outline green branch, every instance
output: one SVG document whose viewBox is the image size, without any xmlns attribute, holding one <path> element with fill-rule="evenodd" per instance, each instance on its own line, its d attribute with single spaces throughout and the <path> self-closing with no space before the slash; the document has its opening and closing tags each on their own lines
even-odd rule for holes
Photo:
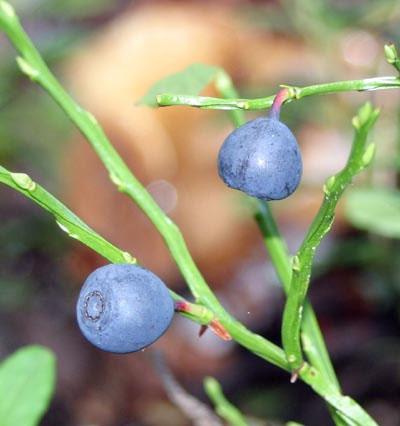
<svg viewBox="0 0 400 426">
<path fill-rule="evenodd" d="M 36 203 L 42 208 L 52 214 L 60 228 L 72 238 L 76 239 L 101 255 L 113 263 L 136 263 L 136 259 L 129 253 L 121 250 L 110 243 L 98 234 L 45 189 L 35 182 L 26 173 L 12 173 L 0 165 L 0 182 L 19 192 Z"/>
<path fill-rule="evenodd" d="M 293 260 L 292 267 L 292 278 L 288 296 L 284 310 L 282 326 L 282 343 L 293 372 L 300 369 L 304 361 L 302 353 L 300 338 L 300 331 L 303 314 L 303 308 L 309 285 L 313 260 L 315 252 L 323 238 L 331 228 L 334 218 L 336 206 L 343 192 L 357 174 L 369 165 L 373 157 L 375 147 L 372 143 L 366 146 L 368 132 L 374 124 L 379 114 L 378 110 L 372 108 L 371 104 L 366 103 L 359 111 L 357 116 L 353 120 L 353 125 L 355 129 L 355 135 L 348 162 L 342 171 L 329 178 L 324 186 L 324 200 L 301 246 Z"/>
<path fill-rule="evenodd" d="M 5 2 L 0 2 L 0 26 L 6 33 L 16 48 L 22 56 L 17 58 L 17 62 L 22 72 L 45 89 L 60 106 L 88 140 L 107 169 L 111 180 L 118 188 L 122 192 L 131 197 L 150 219 L 163 237 L 187 282 L 192 293 L 198 302 L 207 303 L 212 303 L 216 301 L 215 297 L 199 273 L 187 249 L 182 236 L 178 228 L 166 215 L 129 169 L 110 142 L 95 118 L 88 112 L 84 110 L 73 100 L 56 79 L 43 61 L 38 52 L 21 26 L 18 18 L 9 4 Z"/>
<path fill-rule="evenodd" d="M 129 263 L 134 264 L 138 261 L 129 253 L 120 249 L 109 242 L 91 228 L 77 216 L 55 197 L 41 186 L 35 182 L 26 173 L 13 173 L 0 165 L 0 183 L 1 183 L 17 191 L 34 202 L 53 216 L 60 229 L 66 233 L 69 237 L 79 241 L 112 263 Z M 194 304 L 189 302 L 171 290 L 169 290 L 171 295 L 175 301 L 177 306 L 184 307 L 176 310 L 183 316 L 199 324 L 209 326 L 212 330 L 215 319 L 215 314 L 206 307 L 201 305 Z"/>
<path fill-rule="evenodd" d="M 313 367 L 320 372 L 322 380 L 329 384 L 329 391 L 340 396 L 341 389 L 334 369 L 322 334 L 314 311 L 309 301 L 306 301 L 304 307 L 304 317 L 301 325 L 302 331 L 303 342 L 307 343 L 304 347 L 308 359 Z M 292 268 L 291 259 L 286 245 L 279 231 L 276 223 L 267 202 L 258 201 L 255 203 L 256 207 L 255 219 L 258 224 L 262 234 L 274 268 L 286 294 L 288 295 L 292 277 Z M 216 86 L 223 97 L 239 97 L 238 93 L 230 78 L 226 78 L 227 74 L 222 75 L 220 74 L 215 81 Z M 334 421 L 337 426 L 350 425 L 351 421 L 347 418 L 340 415 L 332 406 L 328 404 L 328 408 Z M 232 110 L 230 114 L 232 121 L 235 126 L 239 126 L 245 123 L 245 116 L 243 110 Z M 220 76 L 222 79 L 222 84 L 218 77 Z"/>
<path fill-rule="evenodd" d="M 309 343 L 307 354 L 312 365 L 304 364 L 302 369 L 299 373 L 300 378 L 310 386 L 327 401 L 333 419 L 337 425 L 375 425 L 375 423 L 359 405 L 348 397 L 340 394 L 340 387 L 335 373 L 321 332 L 314 312 L 308 301 L 305 305 L 305 311 L 303 325 L 303 334 Z M 274 266 L 286 292 L 289 291 L 292 273 L 291 266 L 291 259 L 268 206 L 268 203 L 258 202 L 257 207 L 256 219 L 261 229 Z M 238 93 L 229 76 L 224 72 L 220 72 L 215 79 L 215 85 L 224 98 L 238 98 Z M 229 111 L 234 126 L 241 126 L 245 121 L 244 110 Z M 274 98 L 271 96 L 271 105 Z M 340 404 L 341 409 L 337 409 Z"/>
<path fill-rule="evenodd" d="M 288 369 L 288 365 L 283 350 L 276 345 L 261 337 L 251 332 L 227 313 L 208 286 L 193 260 L 180 231 L 173 221 L 167 216 L 132 173 L 112 145 L 92 114 L 84 110 L 73 100 L 56 79 L 43 61 L 35 47 L 23 29 L 13 8 L 6 2 L 2 1 L 0 5 L 0 27 L 7 35 L 22 57 L 17 58 L 17 62 L 22 72 L 45 89 L 60 106 L 87 139 L 109 172 L 110 178 L 120 191 L 131 197 L 152 222 L 164 239 L 172 255 L 187 283 L 197 303 L 203 305 L 213 312 L 222 325 L 237 342 L 264 359 L 281 368 Z"/>
<path fill-rule="evenodd" d="M 256 201 L 256 208 L 255 219 L 259 226 L 267 249 L 280 281 L 286 294 L 288 294 L 292 275 L 291 260 L 287 247 L 279 231 L 276 223 L 267 202 Z M 310 303 L 306 301 L 302 327 L 302 331 L 305 338 L 309 343 L 309 347 L 314 349 L 308 353 L 311 365 L 318 369 L 325 378 L 329 382 L 340 392 L 340 386 L 331 361 L 314 311 Z M 238 93 L 236 89 L 228 75 L 225 73 L 215 80 L 216 87 L 224 98 L 229 97 L 238 97 Z M 239 110 L 230 111 L 232 121 L 235 126 L 239 126 L 245 123 L 245 116 L 243 111 Z"/>
<path fill-rule="evenodd" d="M 166 106 L 183 105 L 205 109 L 232 110 L 260 110 L 269 108 L 272 104 L 275 95 L 256 99 L 247 99 L 233 98 L 229 99 L 199 96 L 190 96 L 164 93 L 166 94 L 159 94 L 156 98 L 159 106 Z M 400 78 L 392 76 L 354 80 L 350 80 L 319 84 L 303 87 L 281 85 L 289 89 L 289 95 L 288 102 L 310 96 L 352 91 L 365 91 L 389 89 L 400 88 Z"/>
<path fill-rule="evenodd" d="M 212 377 L 206 377 L 203 382 L 205 391 L 207 395 L 212 402 L 215 408 L 216 413 L 227 422 L 228 425 L 233 426 L 248 426 L 248 423 L 243 415 L 233 404 L 228 401 L 223 393 L 221 386 L 217 380 Z"/>
<path fill-rule="evenodd" d="M 284 351 L 279 347 L 261 336 L 254 334 L 227 313 L 208 286 L 195 264 L 189 253 L 182 235 L 178 228 L 164 213 L 146 190 L 134 176 L 109 141 L 94 117 L 88 112 L 82 109 L 61 86 L 43 61 L 38 52 L 21 26 L 19 20 L 10 4 L 0 0 L 0 27 L 7 35 L 22 57 L 16 58 L 21 71 L 47 91 L 86 137 L 107 169 L 111 179 L 120 191 L 131 197 L 150 219 L 164 239 L 171 253 L 197 302 L 212 311 L 232 338 L 250 351 L 271 363 L 285 370 L 290 370 Z M 348 397 L 338 394 L 335 387 L 328 383 L 323 375 L 315 368 L 305 363 L 298 374 L 303 381 L 308 384 L 344 418 L 349 419 L 349 423 L 363 426 L 377 425 L 359 405 Z M 397 79 L 390 87 L 398 87 Z"/>
<path fill-rule="evenodd" d="M 256 212 L 255 217 L 263 236 L 264 242 L 267 248 L 278 277 L 283 286 L 286 296 L 289 292 L 292 276 L 292 262 L 286 245 L 278 229 L 271 212 L 268 203 L 260 202 L 258 211 Z M 304 308 L 304 317 L 301 324 L 303 337 L 309 342 L 309 347 L 314 348 L 308 354 L 308 359 L 312 365 L 316 368 L 325 376 L 326 380 L 336 387 L 337 391 L 340 392 L 340 387 L 331 361 L 314 311 L 309 301 L 306 301 Z"/>
</svg>

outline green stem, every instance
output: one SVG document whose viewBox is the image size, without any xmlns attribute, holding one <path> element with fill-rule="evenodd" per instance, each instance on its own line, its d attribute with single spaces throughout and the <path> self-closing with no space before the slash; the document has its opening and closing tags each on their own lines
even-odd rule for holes
<svg viewBox="0 0 400 426">
<path fill-rule="evenodd" d="M 286 294 L 289 292 L 291 277 L 291 259 L 286 245 L 279 231 L 268 203 L 260 201 L 258 203 L 258 209 L 254 216 L 257 223 L 263 236 L 265 245 L 270 256 L 271 261 L 275 268 L 278 278 L 281 283 Z"/>
<path fill-rule="evenodd" d="M 314 311 L 309 301 L 306 301 L 304 308 L 304 317 L 301 325 L 302 329 L 303 342 L 305 342 L 304 349 L 312 366 L 319 370 L 323 379 L 332 386 L 332 391 L 340 394 L 341 389 L 334 369 L 322 334 Z M 279 231 L 276 223 L 267 202 L 258 201 L 257 204 L 257 210 L 255 217 L 264 238 L 264 241 L 269 253 L 279 279 L 283 286 L 285 293 L 288 294 L 292 277 L 291 259 L 286 245 Z M 221 85 L 217 77 L 215 84 L 221 94 L 224 98 L 231 97 L 239 97 L 238 93 L 231 79 L 226 78 L 227 74 L 222 75 L 223 83 Z M 328 404 L 328 408 L 334 422 L 337 426 L 350 425 L 350 421 L 342 417 L 338 413 L 332 406 Z M 228 112 L 230 113 L 233 124 L 237 127 L 245 123 L 245 118 L 243 110 L 233 110 Z M 287 97 L 288 93 L 286 88 L 285 92 L 280 91 L 279 107 Z"/>
<path fill-rule="evenodd" d="M 112 263 L 129 263 L 134 264 L 138 261 L 129 253 L 120 249 L 109 242 L 91 228 L 55 197 L 40 185 L 32 180 L 29 175 L 22 173 L 13 173 L 0 165 L 0 183 L 1 183 L 17 191 L 34 202 L 53 216 L 60 229 L 66 233 L 70 237 L 79 241 Z M 190 312 L 177 311 L 182 315 L 201 325 L 209 325 L 214 320 L 214 313 L 204 306 L 189 303 L 181 296 L 169 289 L 171 295 L 175 301 L 190 307 Z"/>
<path fill-rule="evenodd" d="M 264 238 L 264 241 L 277 274 L 286 294 L 288 294 L 292 276 L 291 259 L 286 245 L 279 231 L 276 223 L 269 207 L 269 203 L 258 201 L 255 217 Z M 310 303 L 306 301 L 302 327 L 303 333 L 313 350 L 308 353 L 308 358 L 312 365 L 319 370 L 324 377 L 336 388 L 337 392 L 340 392 L 340 386 L 331 361 L 314 311 Z M 223 85 L 216 79 L 216 86 L 223 97 L 238 97 L 238 93 L 230 78 L 226 78 L 226 72 L 223 77 Z M 236 110 L 229 113 L 237 113 L 232 117 L 233 125 L 238 126 L 244 124 L 245 120 L 244 111 Z M 277 102 L 279 109 L 283 101 L 287 99 L 288 94 L 288 90 L 280 90 L 281 95 Z"/>
<path fill-rule="evenodd" d="M 352 120 L 356 131 L 354 140 L 347 164 L 342 171 L 328 179 L 324 187 L 324 200 L 301 246 L 293 260 L 292 269 L 292 278 L 283 316 L 282 329 L 282 343 L 293 372 L 300 369 L 304 361 L 302 353 L 300 334 L 304 304 L 310 281 L 312 265 L 316 249 L 331 227 L 334 219 L 335 209 L 340 197 L 355 175 L 364 169 L 372 159 L 374 151 L 374 144 L 366 146 L 368 132 L 375 122 L 379 114 L 379 110 L 373 110 L 368 102 L 359 111 L 358 116 Z M 306 345 L 313 340 L 308 336 L 304 336 Z M 307 351 L 312 354 L 311 350 Z"/>
<path fill-rule="evenodd" d="M 269 206 L 267 202 L 259 202 L 259 208 L 255 215 L 255 218 L 263 235 L 264 241 L 278 277 L 283 286 L 286 296 L 289 292 L 292 276 L 292 262 L 286 245 L 277 227 Z M 332 384 L 340 393 L 340 386 L 331 361 L 314 311 L 309 301 L 306 301 L 304 309 L 304 317 L 301 325 L 304 338 L 309 342 L 308 346 L 314 349 L 306 354 L 311 365 L 318 369 L 328 382 Z"/>
<path fill-rule="evenodd" d="M 221 68 L 215 79 L 214 83 L 218 91 L 222 94 L 224 98 L 233 98 L 238 97 L 238 93 L 235 87 L 229 74 L 222 69 Z M 237 127 L 241 125 L 245 122 L 244 112 L 240 110 L 230 110 L 229 113 L 230 118 L 234 126 Z"/>
<path fill-rule="evenodd" d="M 167 216 L 132 173 L 112 145 L 92 114 L 84 110 L 73 100 L 56 79 L 41 58 L 39 53 L 23 29 L 12 7 L 3 0 L 0 4 L 0 27 L 7 35 L 22 57 L 17 58 L 18 66 L 29 78 L 43 87 L 61 107 L 90 143 L 109 172 L 110 178 L 120 191 L 129 196 L 144 212 L 152 222 L 164 239 L 172 255 L 187 283 L 197 303 L 204 305 L 214 313 L 231 336 L 238 342 L 254 353 L 281 368 L 288 369 L 288 365 L 283 350 L 271 342 L 251 332 L 227 313 L 208 286 L 193 260 L 180 231 L 173 221 Z"/>
<path fill-rule="evenodd" d="M 226 398 L 218 381 L 212 377 L 206 377 L 203 382 L 205 391 L 212 402 L 215 408 L 216 413 L 227 422 L 228 425 L 233 426 L 249 426 L 245 418 L 241 412 Z"/>
<path fill-rule="evenodd" d="M 332 393 L 341 394 L 340 386 L 335 372 L 322 334 L 314 311 L 309 301 L 306 301 L 304 307 L 304 317 L 301 326 L 304 345 L 304 349 L 311 364 L 314 367 L 320 372 L 322 379 L 332 387 Z M 292 276 L 292 262 L 286 245 L 279 231 L 276 223 L 269 207 L 269 203 L 258 201 L 255 217 L 264 238 L 264 241 L 269 253 L 279 279 L 283 286 L 285 293 L 289 293 Z M 218 84 L 218 78 L 215 84 L 223 97 L 239 97 L 238 93 L 231 80 L 224 77 L 224 85 Z M 332 406 L 328 404 L 328 408 L 335 424 L 339 426 L 352 424 L 350 420 L 340 415 Z M 245 123 L 245 119 L 244 112 L 240 110 L 234 110 L 229 113 L 237 113 L 231 117 L 234 125 L 239 126 Z M 280 91 L 279 107 L 287 98 L 288 91 Z"/>
<path fill-rule="evenodd" d="M 352 91 L 365 91 L 389 89 L 400 88 L 400 78 L 393 76 L 384 76 L 365 79 L 340 81 L 313 85 L 304 87 L 300 87 L 285 85 L 281 85 L 289 90 L 289 96 L 287 102 L 295 99 L 299 99 L 310 96 Z M 232 110 L 254 110 L 267 109 L 272 105 L 275 95 L 256 99 L 247 99 L 235 98 L 227 99 L 212 97 L 179 95 L 164 93 L 157 96 L 157 101 L 159 106 L 166 106 L 183 105 L 207 109 Z"/>
<path fill-rule="evenodd" d="M 15 47 L 22 56 L 17 61 L 21 71 L 43 87 L 61 107 L 86 137 L 93 147 L 109 172 L 111 179 L 118 189 L 131 197 L 150 219 L 163 237 L 197 302 L 213 311 L 232 338 L 258 356 L 279 367 L 286 370 L 290 369 L 284 351 L 276 345 L 262 337 L 251 332 L 227 313 L 210 289 L 191 258 L 179 229 L 164 213 L 157 204 L 133 175 L 111 144 L 93 116 L 78 105 L 73 100 L 57 81 L 45 64 L 29 38 L 21 27 L 19 20 L 10 4 L 0 0 L 0 27 L 7 35 Z M 300 378 L 312 387 L 314 391 L 330 404 L 345 418 L 351 419 L 353 423 L 362 426 L 371 426 L 376 424 L 355 401 L 336 392 L 334 387 L 327 383 L 325 379 L 318 370 L 304 363 L 298 373 Z"/>
<path fill-rule="evenodd" d="M 137 263 L 136 259 L 129 253 L 121 250 L 106 240 L 98 234 L 85 223 L 56 198 L 42 187 L 31 179 L 27 174 L 21 173 L 12 173 L 0 165 L 0 182 L 14 189 L 33 201 L 45 210 L 52 214 L 60 228 L 72 238 L 76 239 L 101 255 L 113 263 Z"/>
<path fill-rule="evenodd" d="M 322 334 L 314 311 L 312 306 L 307 299 L 304 305 L 304 316 L 301 324 L 303 345 L 308 360 L 312 366 L 319 370 L 325 381 L 330 384 L 335 392 L 340 393 L 341 391 L 339 382 L 334 369 Z M 269 204 L 265 202 L 259 202 L 259 208 L 255 215 L 255 218 L 258 224 L 262 234 L 272 262 L 275 268 L 278 278 L 282 284 L 286 295 L 289 293 L 290 285 L 292 277 L 291 259 L 286 245 L 277 227 L 277 225 L 270 210 Z M 329 410 L 336 425 L 343 425 L 343 421 L 332 407 L 328 405 Z"/>
</svg>

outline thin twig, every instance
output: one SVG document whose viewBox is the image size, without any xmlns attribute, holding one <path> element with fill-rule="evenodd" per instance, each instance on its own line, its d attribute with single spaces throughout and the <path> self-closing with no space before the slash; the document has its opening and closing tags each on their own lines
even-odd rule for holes
<svg viewBox="0 0 400 426">
<path fill-rule="evenodd" d="M 154 366 L 159 375 L 169 399 L 188 417 L 194 426 L 223 426 L 222 422 L 208 406 L 190 394 L 181 386 L 172 373 L 166 362 L 162 352 L 158 350 L 152 350 L 151 353 Z"/>
<path fill-rule="evenodd" d="M 287 88 L 289 92 L 288 102 L 310 96 L 319 95 L 332 94 L 340 92 L 359 91 L 368 91 L 400 88 L 400 78 L 393 76 L 382 76 L 373 78 L 332 82 L 319 84 L 303 87 L 299 87 L 287 85 L 281 85 L 281 87 Z M 191 96 L 176 94 L 163 93 L 158 95 L 156 98 L 159 106 L 165 107 L 166 106 L 183 105 L 205 109 L 234 110 L 255 110 L 266 109 L 271 106 L 276 95 L 255 99 L 231 98 L 230 99 L 222 98 L 199 96 Z"/>
</svg>

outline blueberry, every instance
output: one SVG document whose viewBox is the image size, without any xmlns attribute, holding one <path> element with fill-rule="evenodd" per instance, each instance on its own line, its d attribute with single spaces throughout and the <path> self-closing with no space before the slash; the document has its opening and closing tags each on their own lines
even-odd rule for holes
<svg viewBox="0 0 400 426">
<path fill-rule="evenodd" d="M 276 114 L 266 118 L 262 117 L 248 122 L 231 133 L 224 142 L 220 150 L 218 158 L 218 168 L 220 176 L 227 186 L 240 190 L 251 196 L 264 200 L 277 200 L 285 198 L 294 192 L 299 185 L 302 173 L 302 159 L 296 139 L 288 127 L 279 121 Z"/>
<path fill-rule="evenodd" d="M 158 339 L 168 328 L 172 320 L 174 312 L 174 304 L 167 288 L 157 276 L 145 268 L 130 264 L 110 264 L 94 270 L 86 280 L 81 290 L 76 309 L 78 325 L 81 331 L 88 341 L 102 350 L 117 353 L 126 353 L 138 351 L 148 346 Z"/>
</svg>

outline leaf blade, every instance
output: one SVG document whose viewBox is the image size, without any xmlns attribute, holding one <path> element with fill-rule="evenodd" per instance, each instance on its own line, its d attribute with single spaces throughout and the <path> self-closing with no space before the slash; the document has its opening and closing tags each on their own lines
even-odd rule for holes
<svg viewBox="0 0 400 426">
<path fill-rule="evenodd" d="M 400 238 L 400 192 L 393 190 L 381 188 L 362 188 L 353 190 L 347 194 L 345 208 L 345 214 L 350 223 L 357 228 L 364 230 L 369 231 L 384 237 L 395 238 Z"/>
<path fill-rule="evenodd" d="M 137 103 L 140 105 L 146 105 L 156 107 L 158 104 L 156 99 L 157 95 L 164 93 L 176 94 L 197 95 L 209 84 L 214 80 L 217 74 L 222 70 L 218 67 L 199 63 L 195 63 L 187 67 L 182 71 L 169 75 L 153 84 L 146 93 Z"/>
<path fill-rule="evenodd" d="M 17 425 L 32 426 L 36 426 L 49 405 L 54 390 L 55 380 L 55 358 L 52 352 L 46 348 L 36 345 L 32 345 L 19 349 L 3 361 L 0 365 L 0 417 L 2 426 L 13 426 Z"/>
</svg>

